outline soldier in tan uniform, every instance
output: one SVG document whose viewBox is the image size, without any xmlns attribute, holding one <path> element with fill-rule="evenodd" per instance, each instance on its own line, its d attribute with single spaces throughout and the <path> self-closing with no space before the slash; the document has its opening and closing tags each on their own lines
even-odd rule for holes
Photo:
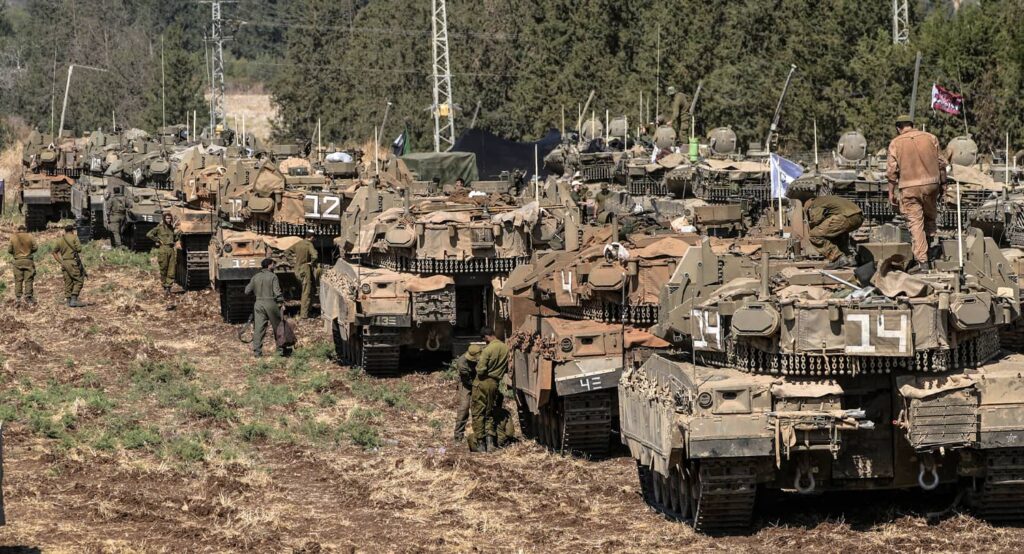
<svg viewBox="0 0 1024 554">
<path fill-rule="evenodd" d="M 472 388 L 474 379 L 476 375 L 476 365 L 482 351 L 482 346 L 478 344 L 470 344 L 466 352 L 457 358 L 454 363 L 460 381 L 458 398 L 459 402 L 457 409 L 454 436 L 456 442 L 463 440 L 470 413 Z"/>
<path fill-rule="evenodd" d="M 37 244 L 33 236 L 27 232 L 25 225 L 19 225 L 16 233 L 12 235 L 8 251 L 13 258 L 13 271 L 16 306 L 20 306 L 24 295 L 27 305 L 34 305 L 34 279 L 36 271 L 34 256 L 37 250 Z"/>
<path fill-rule="evenodd" d="M 173 224 L 173 216 L 169 213 L 164 213 L 160 224 L 149 231 L 146 236 L 149 240 L 153 241 L 156 247 L 159 272 L 159 278 L 162 283 L 165 294 L 169 294 L 174 282 L 176 267 L 177 250 L 180 246 L 180 232 Z"/>
<path fill-rule="evenodd" d="M 859 228 L 863 222 L 862 210 L 853 202 L 839 197 L 826 195 L 813 198 L 806 203 L 804 207 L 806 220 L 809 228 L 809 242 L 830 262 L 826 268 L 831 269 L 852 265 L 855 261 L 848 256 L 849 246 L 849 234 Z"/>
<path fill-rule="evenodd" d="M 928 248 L 936 232 L 936 222 L 938 203 L 946 177 L 947 162 L 943 156 L 938 140 L 934 135 L 914 128 L 913 120 L 908 115 L 898 117 L 896 123 L 898 134 L 889 144 L 887 170 L 889 202 L 898 206 L 901 213 L 906 217 L 912 240 L 913 254 L 921 269 L 930 269 L 931 265 L 928 253 Z"/>
<path fill-rule="evenodd" d="M 314 267 L 318 259 L 318 254 L 311 240 L 316 236 L 313 230 L 307 229 L 304 239 L 300 240 L 287 249 L 294 263 L 293 270 L 294 274 L 301 286 L 300 318 L 309 318 L 312 304 L 312 300 L 315 293 L 314 286 L 315 274 Z"/>
<path fill-rule="evenodd" d="M 79 301 L 79 299 L 87 274 L 81 259 L 82 246 L 76 234 L 74 225 L 67 225 L 64 229 L 64 233 L 56 242 L 52 253 L 61 267 L 64 279 L 64 293 L 67 306 L 75 308 L 86 306 Z"/>
</svg>

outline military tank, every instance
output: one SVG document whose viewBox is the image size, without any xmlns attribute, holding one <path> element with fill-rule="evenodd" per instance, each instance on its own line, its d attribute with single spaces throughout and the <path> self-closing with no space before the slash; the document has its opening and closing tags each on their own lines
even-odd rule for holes
<svg viewBox="0 0 1024 554">
<path fill-rule="evenodd" d="M 221 315 L 224 322 L 234 324 L 245 323 L 253 315 L 253 297 L 245 293 L 245 288 L 253 276 L 260 271 L 262 260 L 268 257 L 276 261 L 275 271 L 279 278 L 283 293 L 286 297 L 295 298 L 299 295 L 299 288 L 286 253 L 287 249 L 298 241 L 299 237 L 279 237 L 261 236 L 256 233 L 220 228 L 209 245 L 209 259 L 214 260 L 209 269 L 209 279 L 220 298 Z"/>
<path fill-rule="evenodd" d="M 539 253 L 531 263 L 518 266 L 512 273 L 500 294 L 508 298 L 514 334 L 509 344 L 513 351 L 513 380 L 523 433 L 553 450 L 597 457 L 607 456 L 612 446 L 618 418 L 616 387 L 625 367 L 639 366 L 654 349 L 670 345 L 645 331 L 658 321 L 659 284 L 667 280 L 677 260 L 690 246 L 678 235 L 634 235 L 619 243 L 615 226 L 584 230 L 586 244 L 582 249 Z"/>
<path fill-rule="evenodd" d="M 612 182 L 616 167 L 623 156 L 622 151 L 611 148 L 606 143 L 605 125 L 593 117 L 580 124 L 574 136 L 564 138 L 563 143 L 551 151 L 544 159 L 545 168 L 558 175 L 572 176 L 586 183 L 599 182 Z"/>
<path fill-rule="evenodd" d="M 108 212 L 112 201 L 115 197 L 119 197 L 123 200 L 126 210 L 125 218 L 119 229 L 112 228 L 109 218 L 104 218 L 109 233 L 120 233 L 124 246 L 133 251 L 140 252 L 151 250 L 155 244 L 145 235 L 159 223 L 167 203 L 166 199 L 161 198 L 160 194 L 156 189 L 117 185 L 119 186 L 108 186 L 104 193 L 104 215 Z"/>
<path fill-rule="evenodd" d="M 409 188 L 373 184 L 359 188 L 346 210 L 339 248 L 346 254 L 322 278 L 320 296 L 323 317 L 331 324 L 338 356 L 376 375 L 394 375 L 400 370 L 401 350 L 461 353 L 485 325 L 500 328 L 503 318 L 493 300 L 493 291 L 515 266 L 528 260 L 530 239 L 540 215 L 537 202 L 520 207 L 497 200 L 497 195 L 483 196 L 456 195 L 412 198 Z M 363 281 L 363 275 L 372 275 L 372 281 Z"/>
<path fill-rule="evenodd" d="M 80 242 L 85 243 L 95 239 L 102 239 L 111 236 L 104 219 L 104 205 L 107 188 L 111 186 L 128 186 L 118 178 L 91 175 L 87 174 L 80 177 L 71 187 L 71 211 L 76 223 L 77 232 Z"/>
<path fill-rule="evenodd" d="M 217 210 L 219 193 L 227 179 L 246 180 L 245 172 L 241 169 L 241 175 L 230 174 L 225 164 L 225 150 L 220 147 L 208 147 L 194 146 L 171 155 L 171 179 L 174 201 L 166 208 L 174 217 L 180 232 L 181 251 L 177 258 L 175 280 L 185 290 L 195 290 L 204 288 L 210 284 L 210 243 L 218 227 L 219 219 Z M 239 172 L 239 164 L 234 164 L 232 168 Z"/>
<path fill-rule="evenodd" d="M 684 254 L 661 293 L 661 312 L 653 333 L 676 345 L 673 354 L 653 354 L 642 367 L 626 369 L 618 386 L 622 439 L 637 461 L 642 492 L 649 504 L 705 533 L 744 531 L 751 527 L 758 490 L 771 489 L 808 494 L 830 490 L 935 489 L 941 486 L 959 487 L 965 500 L 983 517 L 994 520 L 1019 520 L 1024 514 L 1024 451 L 1016 439 L 1024 427 L 1021 388 L 1024 357 L 1002 355 L 997 331 L 1020 316 L 1019 287 L 996 243 L 972 228 L 964 237 L 962 269 L 957 240 L 945 240 L 934 271 L 910 276 L 901 267 L 910 257 L 909 244 L 891 240 L 894 228 L 883 225 L 859 250 L 862 267 L 825 271 L 798 238 L 705 239 Z"/>
<path fill-rule="evenodd" d="M 24 215 L 27 229 L 32 232 L 44 230 L 49 222 L 55 222 L 71 216 L 71 187 L 82 172 L 84 160 L 79 154 L 78 141 L 67 134 L 56 140 L 50 136 L 34 131 L 29 136 L 24 146 L 23 163 L 24 168 L 17 192 L 17 204 Z"/>
</svg>

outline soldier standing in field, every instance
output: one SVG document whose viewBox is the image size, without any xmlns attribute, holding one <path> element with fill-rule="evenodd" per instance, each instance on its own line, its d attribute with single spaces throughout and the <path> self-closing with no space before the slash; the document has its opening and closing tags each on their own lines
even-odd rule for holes
<svg viewBox="0 0 1024 554">
<path fill-rule="evenodd" d="M 147 233 L 147 238 L 154 242 L 156 246 L 159 271 L 159 278 L 162 282 L 164 292 L 169 294 L 174 281 L 176 265 L 176 250 L 179 246 L 180 231 L 176 230 L 173 224 L 173 216 L 169 213 L 164 213 L 161 222 Z"/>
<path fill-rule="evenodd" d="M 64 234 L 57 240 L 53 250 L 53 255 L 60 265 L 62 270 L 64 281 L 64 293 L 67 306 L 75 308 L 84 306 L 79 299 L 87 274 L 80 256 L 82 248 L 74 225 L 67 225 L 64 229 Z"/>
<path fill-rule="evenodd" d="M 938 204 L 946 178 L 946 162 L 935 136 L 927 132 L 916 130 L 911 116 L 903 115 L 896 119 L 898 135 L 889 143 L 887 169 L 888 191 L 890 203 L 899 207 L 900 212 L 906 217 L 912 240 L 912 247 L 918 270 L 931 270 L 929 246 L 937 230 L 936 223 Z"/>
<path fill-rule="evenodd" d="M 123 194 L 118 191 L 121 189 L 115 189 L 112 194 L 107 211 L 107 227 L 111 234 L 111 246 L 114 248 L 122 248 L 122 241 L 121 231 L 126 215 L 126 206 Z"/>
<path fill-rule="evenodd" d="M 501 402 L 501 394 L 498 386 L 508 369 L 509 361 L 509 349 L 495 334 L 492 328 L 484 327 L 481 331 L 481 335 L 488 344 L 482 350 L 477 364 L 471 399 L 474 437 L 474 443 L 470 449 L 476 452 L 491 452 L 497 450 L 497 417 Z"/>
<path fill-rule="evenodd" d="M 458 403 L 454 433 L 454 438 L 456 442 L 463 440 L 470 413 L 472 389 L 477 365 L 482 349 L 480 344 L 470 344 L 466 352 L 457 358 L 454 363 L 457 371 L 460 384 L 458 398 Z"/>
<path fill-rule="evenodd" d="M 28 305 L 35 305 L 34 294 L 34 279 L 36 271 L 34 256 L 37 250 L 37 244 L 33 236 L 27 232 L 25 225 L 18 225 L 16 234 L 12 235 L 8 252 L 14 258 L 13 263 L 14 286 L 16 301 L 16 306 L 21 306 L 23 296 Z"/>
<path fill-rule="evenodd" d="M 315 236 L 313 229 L 307 229 L 304 237 L 287 249 L 294 263 L 293 270 L 295 275 L 301 286 L 300 318 L 309 318 L 314 294 L 315 275 L 314 267 L 318 260 L 318 254 L 311 241 Z"/>
<path fill-rule="evenodd" d="M 253 353 L 256 358 L 262 356 L 262 346 L 269 323 L 272 337 L 281 320 L 281 306 L 284 300 L 279 280 L 273 269 L 274 263 L 272 259 L 266 258 L 261 263 L 261 271 L 251 278 L 245 289 L 245 293 L 255 296 L 254 311 L 254 329 L 252 343 Z"/>
</svg>

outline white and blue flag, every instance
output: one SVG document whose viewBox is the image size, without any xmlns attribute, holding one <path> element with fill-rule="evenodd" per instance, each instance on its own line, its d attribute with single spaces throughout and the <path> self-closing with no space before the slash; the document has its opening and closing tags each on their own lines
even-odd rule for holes
<svg viewBox="0 0 1024 554">
<path fill-rule="evenodd" d="M 790 184 L 803 175 L 803 168 L 797 163 L 773 153 L 770 156 L 771 198 L 781 198 L 786 197 Z"/>
</svg>

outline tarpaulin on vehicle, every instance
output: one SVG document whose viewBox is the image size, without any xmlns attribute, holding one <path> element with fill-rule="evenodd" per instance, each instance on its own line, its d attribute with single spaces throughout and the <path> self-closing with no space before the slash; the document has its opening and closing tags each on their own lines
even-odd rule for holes
<svg viewBox="0 0 1024 554">
<path fill-rule="evenodd" d="M 453 147 L 453 151 L 476 153 L 476 162 L 479 175 L 486 180 L 497 179 L 502 171 L 509 171 L 517 169 L 526 171 L 526 180 L 531 179 L 535 170 L 534 147 L 537 146 L 537 156 L 541 179 L 546 178 L 547 174 L 543 163 L 544 157 L 560 144 L 561 136 L 557 130 L 549 130 L 546 135 L 536 142 L 516 142 L 504 139 L 484 130 L 476 129 L 469 129 L 460 136 Z"/>
<path fill-rule="evenodd" d="M 400 158 L 414 175 L 416 180 L 423 181 L 431 181 L 437 178 L 443 186 L 453 184 L 457 178 L 461 178 L 468 184 L 479 179 L 477 168 L 476 156 L 471 152 L 426 152 L 406 154 Z"/>
</svg>

